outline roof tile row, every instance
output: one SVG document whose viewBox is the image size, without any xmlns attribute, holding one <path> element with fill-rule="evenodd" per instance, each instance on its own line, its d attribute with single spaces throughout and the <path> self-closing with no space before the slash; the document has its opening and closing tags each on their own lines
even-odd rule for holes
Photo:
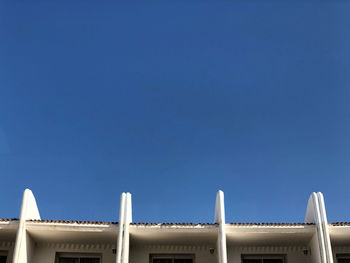
<svg viewBox="0 0 350 263">
<path fill-rule="evenodd" d="M 9 219 L 7 218 L 0 218 L 0 222 L 16 221 L 18 221 L 18 219 L 16 218 Z"/>
<path fill-rule="evenodd" d="M 350 222 L 336 222 L 332 223 L 329 223 L 330 225 L 335 226 L 350 226 Z"/>
<path fill-rule="evenodd" d="M 93 221 L 88 221 L 68 220 L 28 220 L 29 222 L 44 223 L 72 224 L 86 224 L 105 225 L 118 224 L 118 222 Z M 214 226 L 218 224 L 214 223 L 173 223 L 169 222 L 163 223 L 141 222 L 135 223 L 134 222 L 130 225 L 142 226 L 140 225 L 149 226 L 199 226 L 197 225 L 204 226 Z M 239 226 L 298 226 L 315 225 L 312 223 L 250 223 L 236 222 L 227 223 L 228 225 Z M 330 222 L 329 225 L 336 226 L 350 226 L 350 222 Z M 14 218 L 10 219 L 6 218 L 0 218 L 0 222 L 18 221 L 20 219 Z"/>
<path fill-rule="evenodd" d="M 29 222 L 42 223 L 54 223 L 71 224 L 88 224 L 103 225 L 118 224 L 118 222 L 113 222 L 95 221 L 86 221 L 68 220 L 28 220 Z"/>
<path fill-rule="evenodd" d="M 315 225 L 312 223 L 243 223 L 240 222 L 236 223 L 228 223 L 229 225 L 244 226 L 298 226 Z"/>
<path fill-rule="evenodd" d="M 211 226 L 216 225 L 218 224 L 206 223 L 173 223 L 169 222 L 163 223 L 158 223 L 144 222 L 140 222 L 138 223 L 131 223 L 131 225 L 141 225 L 150 226 L 154 225 L 167 226 L 196 226 L 200 225 L 205 226 Z"/>
</svg>

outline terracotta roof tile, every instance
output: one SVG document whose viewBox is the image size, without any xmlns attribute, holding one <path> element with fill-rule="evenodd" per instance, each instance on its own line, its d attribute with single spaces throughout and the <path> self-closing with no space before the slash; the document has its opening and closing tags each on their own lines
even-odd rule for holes
<svg viewBox="0 0 350 263">
<path fill-rule="evenodd" d="M 159 223 L 143 222 L 139 222 L 137 223 L 131 223 L 131 225 L 137 225 L 154 226 L 158 225 L 161 226 L 199 226 L 197 225 L 206 226 L 211 226 L 216 225 L 218 224 L 206 223 L 173 223 L 169 222 L 163 223 Z"/>
<path fill-rule="evenodd" d="M 0 218 L 0 222 L 6 222 L 13 221 L 17 221 L 20 219 L 14 218 L 10 219 L 4 218 Z"/>
<path fill-rule="evenodd" d="M 336 226 L 350 226 L 350 222 L 332 222 L 334 223 L 329 223 L 329 225 Z"/>
<path fill-rule="evenodd" d="M 103 225 L 118 224 L 118 222 L 112 222 L 94 221 L 86 221 L 68 220 L 28 220 L 29 222 L 40 223 L 49 223 L 66 224 L 88 224 Z"/>
<path fill-rule="evenodd" d="M 213 223 L 186 223 L 166 222 L 162 223 L 148 222 L 132 222 L 131 225 L 140 226 L 214 226 L 219 224 Z M 92 221 L 87 221 L 67 220 L 28 220 L 29 222 L 40 223 L 47 223 L 70 224 L 94 224 L 101 225 L 118 224 L 118 222 L 114 222 Z M 233 223 L 227 223 L 228 225 L 239 226 L 300 226 L 315 225 L 312 223 L 248 223 L 237 222 Z M 350 225 L 350 222 L 338 222 L 329 224 L 333 225 L 337 226 L 342 225 Z M 0 219 L 0 221 L 6 221 L 17 220 L 19 219 Z"/>
<path fill-rule="evenodd" d="M 166 222 L 162 223 L 148 222 L 132 222 L 131 225 L 140 226 L 215 226 L 219 224 L 213 223 L 186 223 Z M 91 221 L 66 220 L 28 220 L 29 222 L 40 223 L 46 223 L 69 224 L 88 224 L 103 225 L 118 224 L 118 222 Z M 238 226 L 300 226 L 315 225 L 312 223 L 257 223 L 231 222 L 227 225 Z M 330 225 L 337 226 L 350 226 L 350 222 L 337 222 L 333 223 L 329 223 Z M 18 221 L 18 219 L 0 219 L 0 221 Z"/>
<path fill-rule="evenodd" d="M 312 223 L 228 223 L 229 225 L 242 226 L 298 226 L 315 225 Z"/>
</svg>

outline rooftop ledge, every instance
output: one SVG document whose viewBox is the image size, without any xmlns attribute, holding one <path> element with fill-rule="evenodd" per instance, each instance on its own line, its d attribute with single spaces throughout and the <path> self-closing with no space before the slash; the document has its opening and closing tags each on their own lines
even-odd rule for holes
<svg viewBox="0 0 350 263">
<path fill-rule="evenodd" d="M 198 228 L 217 228 L 219 224 L 213 223 L 187 223 L 165 222 L 161 223 L 147 222 L 132 222 L 130 225 L 131 228 L 137 228 L 135 229 L 144 228 Z M 225 225 L 228 228 L 312 228 L 316 224 L 310 223 L 259 223 L 237 222 L 230 222 Z M 40 225 L 59 225 L 82 226 L 117 226 L 119 222 L 95 221 L 64 220 L 27 220 L 27 223 L 31 225 L 37 224 Z M 5 226 L 11 226 L 18 225 L 20 219 L 14 218 L 10 219 L 4 218 L 0 218 L 0 225 L 4 227 Z M 350 222 L 331 222 L 327 224 L 331 227 L 350 227 Z"/>
<path fill-rule="evenodd" d="M 13 231 L 17 231 L 19 223 L 19 220 L 17 219 L 0 219 L 0 230 L 4 230 L 8 231 L 9 230 Z"/>
<path fill-rule="evenodd" d="M 114 222 L 96 221 L 87 221 L 69 220 L 27 220 L 27 222 L 35 223 L 52 224 L 66 224 L 85 225 L 117 225 L 118 223 L 119 222 Z"/>
<path fill-rule="evenodd" d="M 167 222 L 160 223 L 148 222 L 132 222 L 129 226 L 136 227 L 196 227 L 196 228 L 200 227 L 204 228 L 207 227 L 209 228 L 216 227 L 219 225 L 216 223 L 200 223 Z M 305 227 L 312 226 L 315 224 L 311 223 L 264 223 L 233 222 L 229 222 L 231 223 L 226 223 L 226 227 Z M 118 225 L 118 222 L 96 221 L 90 221 L 68 220 L 27 220 L 27 222 L 38 224 L 58 224 L 81 225 Z M 334 223 L 329 223 L 330 226 L 350 226 L 350 222 L 336 222 Z M 16 223 L 20 220 L 16 219 L 7 219 L 3 218 L 5 219 L 0 219 L 0 223 L 8 223 L 12 222 Z"/>
<path fill-rule="evenodd" d="M 116 231 L 118 226 L 118 222 L 87 221 L 63 220 L 27 220 L 27 229 L 31 231 L 40 231 L 40 229 L 45 229 L 51 231 L 90 231 L 96 232 L 104 231 L 102 232 Z M 160 232 L 164 231 L 167 232 L 190 232 L 192 233 L 217 232 L 219 224 L 207 223 L 161 223 L 142 222 L 138 223 L 130 223 L 130 233 L 137 234 L 135 233 Z M 238 232 L 281 232 L 285 233 L 292 232 L 311 232 L 315 229 L 314 224 L 304 223 L 227 223 L 225 227 L 229 233 Z"/>
</svg>

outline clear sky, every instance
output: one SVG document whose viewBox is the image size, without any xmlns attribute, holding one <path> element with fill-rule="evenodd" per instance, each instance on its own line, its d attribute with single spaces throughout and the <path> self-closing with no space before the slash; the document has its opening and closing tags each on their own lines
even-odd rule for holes
<svg viewBox="0 0 350 263">
<path fill-rule="evenodd" d="M 216 191 L 222 189 L 225 193 L 227 222 L 302 222 L 310 193 L 314 191 L 324 192 L 329 221 L 349 221 L 350 179 L 350 4 L 312 1 L 280 4 L 275 1 L 266 2 L 198 1 L 9 1 L 0 1 L 0 218 L 18 217 L 22 193 L 26 187 L 32 189 L 37 199 L 42 218 L 118 221 L 119 196 L 124 190 L 133 193 L 134 222 L 213 222 Z"/>
</svg>

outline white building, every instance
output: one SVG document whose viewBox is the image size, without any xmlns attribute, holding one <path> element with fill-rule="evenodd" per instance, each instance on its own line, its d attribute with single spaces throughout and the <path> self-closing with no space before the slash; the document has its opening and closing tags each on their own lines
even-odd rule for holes
<svg viewBox="0 0 350 263">
<path fill-rule="evenodd" d="M 41 220 L 34 196 L 29 189 L 24 192 L 19 220 L 15 219 L 0 219 L 0 263 L 179 263 L 330 263 L 334 262 L 345 263 L 350 262 L 350 223 L 328 223 L 322 193 L 313 193 L 310 197 L 307 207 L 304 223 L 226 223 L 223 191 L 219 191 L 216 200 L 214 223 L 195 224 L 187 223 L 132 223 L 132 216 L 131 195 L 127 193 L 122 193 L 120 208 L 119 223 L 105 222 Z"/>
</svg>

